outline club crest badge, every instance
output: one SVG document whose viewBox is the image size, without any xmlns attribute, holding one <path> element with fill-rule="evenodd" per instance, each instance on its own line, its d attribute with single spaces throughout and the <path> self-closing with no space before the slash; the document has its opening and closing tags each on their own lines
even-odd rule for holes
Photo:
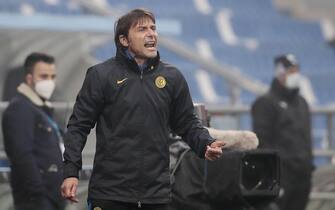
<svg viewBox="0 0 335 210">
<path fill-rule="evenodd" d="M 94 207 L 94 209 L 92 210 L 102 210 L 102 208 L 98 207 Z"/>
<path fill-rule="evenodd" d="M 155 84 L 159 89 L 160 87 L 160 89 L 165 87 L 166 85 L 166 81 L 164 77 L 162 76 L 158 76 L 155 80 Z"/>
</svg>

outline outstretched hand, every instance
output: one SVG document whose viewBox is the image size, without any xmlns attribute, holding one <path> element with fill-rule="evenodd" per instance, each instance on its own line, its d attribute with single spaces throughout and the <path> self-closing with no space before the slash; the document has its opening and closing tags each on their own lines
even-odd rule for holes
<svg viewBox="0 0 335 210">
<path fill-rule="evenodd" d="M 207 146 L 206 150 L 205 155 L 206 160 L 210 160 L 210 161 L 219 159 L 221 156 L 223 152 L 222 151 L 223 146 L 226 144 L 224 141 L 214 141 L 214 142 Z"/>
</svg>

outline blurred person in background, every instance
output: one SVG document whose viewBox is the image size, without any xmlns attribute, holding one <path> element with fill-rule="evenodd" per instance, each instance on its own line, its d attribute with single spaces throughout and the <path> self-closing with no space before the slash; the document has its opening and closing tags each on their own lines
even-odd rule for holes
<svg viewBox="0 0 335 210">
<path fill-rule="evenodd" d="M 310 79 L 306 76 L 301 74 L 300 76 L 299 87 L 299 93 L 306 101 L 309 105 L 310 106 L 316 105 L 318 102 L 318 100 L 314 92 Z"/>
<path fill-rule="evenodd" d="M 313 164 L 311 136 L 311 123 L 309 107 L 306 101 L 299 93 L 299 86 L 301 78 L 298 62 L 293 54 L 286 54 L 275 57 L 275 78 L 273 79 L 271 87 L 268 93 L 258 98 L 252 106 L 252 112 L 253 128 L 259 139 L 259 148 L 266 148 L 278 150 L 281 160 L 281 194 L 276 204 L 280 210 L 304 210 L 306 206 L 311 186 L 311 177 L 313 168 Z"/>
<path fill-rule="evenodd" d="M 51 103 L 48 100 L 51 96 L 55 87 L 55 61 L 52 56 L 42 53 L 32 53 L 26 59 L 24 65 L 24 82 L 17 87 L 17 95 L 10 102 L 3 115 L 2 124 L 5 150 L 10 162 L 11 172 L 11 177 L 10 181 L 14 202 L 15 210 L 63 210 L 65 206 L 65 201 L 62 197 L 59 191 L 62 181 L 62 172 L 61 133 L 57 123 L 53 120 Z"/>
<path fill-rule="evenodd" d="M 97 124 L 97 143 L 92 175 L 90 180 L 88 196 L 89 210 L 97 209 L 120 210 L 143 209 L 152 210 L 167 209 L 171 192 L 169 168 L 169 135 L 171 130 L 181 136 L 200 157 L 212 160 L 219 158 L 222 153 L 222 147 L 225 143 L 221 141 L 215 141 L 201 124 L 196 116 L 187 83 L 181 73 L 174 67 L 161 61 L 157 49 L 158 35 L 156 29 L 154 14 L 144 9 L 135 9 L 119 18 L 115 26 L 115 42 L 117 49 L 116 56 L 102 63 L 89 68 L 82 87 L 77 97 L 73 112 L 68 124 L 68 130 L 65 136 L 65 151 L 64 155 L 65 163 L 64 174 L 65 178 L 62 187 L 62 193 L 65 198 L 77 202 L 76 191 L 78 183 L 78 173 L 82 166 L 81 153 L 90 130 Z"/>
</svg>

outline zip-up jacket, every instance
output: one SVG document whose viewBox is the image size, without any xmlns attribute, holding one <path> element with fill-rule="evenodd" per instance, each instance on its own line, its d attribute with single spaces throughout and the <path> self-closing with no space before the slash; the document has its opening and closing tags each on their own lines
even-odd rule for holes
<svg viewBox="0 0 335 210">
<path fill-rule="evenodd" d="M 206 146 L 214 141 L 195 115 L 193 104 L 186 81 L 180 72 L 174 67 L 161 61 L 158 54 L 156 58 L 148 60 L 146 68 L 141 71 L 134 59 L 129 59 L 122 50 L 118 50 L 115 57 L 88 69 L 83 85 L 77 97 L 68 125 L 68 129 L 65 139 L 64 168 L 65 177 L 77 177 L 82 165 L 81 153 L 90 130 L 96 125 L 96 150 L 92 175 L 90 181 L 88 199 L 98 199 L 113 200 L 133 203 L 146 203 L 150 204 L 167 203 L 170 199 L 169 150 L 168 142 L 170 131 L 178 134 L 186 141 L 199 157 L 204 157 Z"/>
<path fill-rule="evenodd" d="M 297 89 L 290 90 L 281 85 L 277 79 L 274 78 L 270 91 L 256 100 L 252 107 L 253 128 L 260 141 L 259 148 L 268 148 L 278 150 L 281 160 L 281 184 L 285 186 L 290 185 L 293 183 L 301 183 L 304 179 L 305 176 L 310 178 L 313 167 L 312 145 L 311 134 L 311 124 L 310 113 L 308 105 L 304 98 L 300 96 Z"/>
<path fill-rule="evenodd" d="M 29 204 L 34 206 L 38 209 L 46 209 L 49 203 L 55 204 L 55 206 L 61 206 L 64 202 L 59 190 L 62 182 L 63 175 L 62 168 L 62 154 L 59 146 L 60 140 L 59 128 L 56 126 L 51 113 L 51 104 L 41 99 L 27 84 L 23 83 L 18 87 L 18 94 L 11 100 L 9 105 L 4 112 L 2 120 L 2 125 L 4 140 L 4 144 L 6 153 L 10 162 L 11 172 L 11 177 L 10 182 L 15 205 Z"/>
</svg>

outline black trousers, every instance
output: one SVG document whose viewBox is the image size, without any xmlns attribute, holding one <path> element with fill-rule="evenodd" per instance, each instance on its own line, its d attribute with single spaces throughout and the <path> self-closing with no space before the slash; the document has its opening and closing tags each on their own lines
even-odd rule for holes
<svg viewBox="0 0 335 210">
<path fill-rule="evenodd" d="M 108 200 L 104 200 L 90 199 L 92 200 L 88 200 L 88 210 L 97 210 L 95 209 L 104 210 L 168 210 L 168 204 L 147 204 L 129 203 L 116 201 Z"/>
</svg>

